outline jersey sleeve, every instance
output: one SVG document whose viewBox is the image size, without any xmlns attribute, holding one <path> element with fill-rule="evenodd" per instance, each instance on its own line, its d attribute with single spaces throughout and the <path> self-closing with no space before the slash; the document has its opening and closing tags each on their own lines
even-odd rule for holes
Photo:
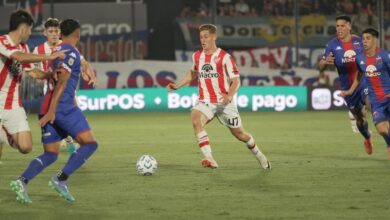
<svg viewBox="0 0 390 220">
<path fill-rule="evenodd" d="M 19 51 L 21 50 L 17 47 L 14 47 L 9 44 L 7 44 L 7 40 L 1 40 L 0 43 L 0 54 L 5 57 L 10 58 L 13 53 Z"/>
<path fill-rule="evenodd" d="M 72 49 L 66 53 L 66 58 L 61 62 L 60 67 L 64 68 L 65 69 L 70 73 L 72 73 L 73 66 L 80 57 L 80 56 L 76 50 Z"/>
<path fill-rule="evenodd" d="M 326 48 L 324 50 L 322 57 L 323 60 L 325 60 L 328 55 L 332 52 L 331 43 L 330 41 L 326 46 Z"/>
<path fill-rule="evenodd" d="M 364 71 L 362 70 L 360 64 L 359 66 L 360 60 L 362 60 L 361 56 L 357 55 L 355 59 L 355 63 L 357 68 L 357 71 L 363 73 L 364 75 Z"/>
<path fill-rule="evenodd" d="M 231 79 L 234 78 L 239 77 L 239 72 L 236 64 L 233 57 L 228 54 L 224 57 L 223 64 L 223 68 L 225 68 L 226 72 L 226 73 Z"/>
</svg>

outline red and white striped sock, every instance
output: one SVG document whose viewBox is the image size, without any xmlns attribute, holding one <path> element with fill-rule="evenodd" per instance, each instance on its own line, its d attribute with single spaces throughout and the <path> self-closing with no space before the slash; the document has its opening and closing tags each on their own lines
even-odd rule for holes
<svg viewBox="0 0 390 220">
<path fill-rule="evenodd" d="M 258 147 L 253 137 L 251 135 L 250 138 L 246 143 L 247 146 L 249 150 L 251 150 L 252 153 L 257 157 L 261 155 L 262 155 L 262 153 Z"/>
<path fill-rule="evenodd" d="M 212 155 L 211 147 L 209 142 L 209 138 L 206 132 L 207 131 L 202 131 L 197 134 L 198 142 L 200 149 L 203 154 L 206 158 L 210 158 L 211 159 L 213 158 Z"/>
</svg>

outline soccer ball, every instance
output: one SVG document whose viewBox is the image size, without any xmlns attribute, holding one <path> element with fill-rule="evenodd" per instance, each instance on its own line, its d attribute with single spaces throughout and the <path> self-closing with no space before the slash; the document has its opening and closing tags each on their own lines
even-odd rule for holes
<svg viewBox="0 0 390 220">
<path fill-rule="evenodd" d="M 138 160 L 136 164 L 136 169 L 139 174 L 146 176 L 152 175 L 157 169 L 157 162 L 156 160 L 153 156 L 149 155 L 142 155 Z"/>
</svg>

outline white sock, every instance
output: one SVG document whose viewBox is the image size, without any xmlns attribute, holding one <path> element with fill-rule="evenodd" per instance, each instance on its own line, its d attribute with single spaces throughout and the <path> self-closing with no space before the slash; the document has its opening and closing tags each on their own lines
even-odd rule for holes
<svg viewBox="0 0 390 220">
<path fill-rule="evenodd" d="M 251 149 L 251 151 L 256 157 L 260 157 L 258 156 L 262 155 L 262 153 L 255 142 L 254 138 L 251 135 L 250 138 L 246 143 L 247 146 L 250 151 Z"/>
<path fill-rule="evenodd" d="M 213 159 L 211 148 L 209 141 L 209 139 L 207 133 L 204 131 L 202 131 L 197 134 L 198 143 L 201 151 L 206 158 Z"/>
</svg>

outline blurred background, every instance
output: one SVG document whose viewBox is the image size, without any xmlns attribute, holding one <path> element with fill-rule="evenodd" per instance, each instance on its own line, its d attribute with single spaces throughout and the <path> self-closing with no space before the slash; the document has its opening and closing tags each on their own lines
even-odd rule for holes
<svg viewBox="0 0 390 220">
<path fill-rule="evenodd" d="M 191 66 L 191 54 L 199 48 L 198 25 L 205 23 L 217 24 L 218 30 L 218 46 L 228 51 L 235 59 L 240 71 L 243 88 L 237 97 L 239 106 L 243 111 L 292 111 L 344 109 L 343 101 L 337 96 L 338 80 L 337 74 L 332 68 L 320 73 L 317 67 L 326 43 L 335 36 L 335 17 L 341 15 L 350 15 L 353 21 L 353 33 L 359 36 L 363 29 L 371 26 L 380 30 L 380 46 L 388 50 L 390 46 L 390 1 L 381 0 L 214 0 L 46 0 L 2 0 L 0 8 L 0 32 L 5 35 L 8 31 L 8 19 L 11 12 L 17 8 L 24 8 L 30 11 L 37 23 L 28 44 L 32 48 L 46 40 L 42 35 L 42 23 L 49 17 L 55 17 L 59 19 L 72 18 L 78 19 L 82 25 L 82 38 L 78 49 L 95 69 L 99 84 L 95 89 L 81 81 L 78 94 L 81 109 L 88 111 L 184 111 L 189 109 L 196 99 L 196 80 L 188 88 L 173 94 L 167 94 L 163 88 L 170 82 L 180 80 Z M 33 108 L 28 101 L 39 99 L 39 86 L 25 78 L 23 92 L 28 108 Z"/>
</svg>

